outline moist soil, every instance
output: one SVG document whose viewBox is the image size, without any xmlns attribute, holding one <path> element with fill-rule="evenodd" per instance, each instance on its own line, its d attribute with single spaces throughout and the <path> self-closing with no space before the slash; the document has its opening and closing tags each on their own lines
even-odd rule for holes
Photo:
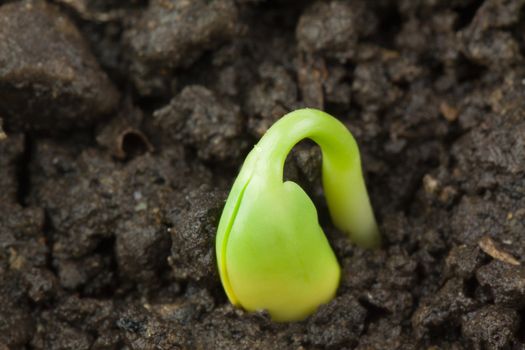
<svg viewBox="0 0 525 350">
<path fill-rule="evenodd" d="M 525 349 L 525 0 L 390 0 L 368 1 L 200 0 L 100 1 L 74 0 L 1 1 L 0 19 L 0 349 Z M 336 298 L 301 323 L 273 323 L 265 312 L 250 314 L 230 306 L 218 278 L 214 250 L 217 223 L 229 189 L 247 153 L 269 126 L 287 111 L 306 106 L 320 108 L 338 117 L 352 132 L 360 145 L 365 177 L 384 240 L 381 249 L 367 250 L 355 246 L 331 224 L 320 184 L 321 153 L 313 143 L 303 142 L 294 148 L 286 164 L 286 178 L 298 182 L 315 202 L 322 226 L 342 266 L 342 279 Z"/>
</svg>

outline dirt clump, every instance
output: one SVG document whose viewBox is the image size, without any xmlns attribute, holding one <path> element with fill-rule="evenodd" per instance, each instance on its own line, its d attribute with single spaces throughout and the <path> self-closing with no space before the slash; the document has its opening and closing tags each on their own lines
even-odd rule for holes
<svg viewBox="0 0 525 350">
<path fill-rule="evenodd" d="M 93 125 L 95 121 L 115 110 L 119 99 L 119 93 L 100 67 L 96 59 L 90 51 L 87 43 L 72 21 L 60 11 L 57 7 L 38 0 L 29 0 L 5 4 L 0 7 L 0 88 L 2 92 L 0 99 L 0 110 L 5 118 L 6 128 L 13 130 L 34 130 L 50 132 L 76 127 L 86 127 Z"/>
<path fill-rule="evenodd" d="M 241 134 L 243 125 L 239 106 L 218 97 L 211 91 L 201 86 L 188 86 L 166 106 L 154 112 L 154 123 L 165 144 L 171 141 L 193 147 L 196 151 L 199 158 L 206 161 L 219 161 L 226 162 L 238 158 L 243 149 Z"/>
<path fill-rule="evenodd" d="M 143 94 L 159 93 L 169 86 L 171 76 L 170 71 L 176 68 L 190 65 L 206 50 L 216 47 L 219 42 L 229 39 L 236 34 L 237 9 L 233 0 L 224 0 L 208 2 L 203 0 L 193 1 L 169 1 L 153 0 L 149 5 L 147 9 L 131 19 L 132 23 L 124 33 L 124 40 L 129 48 L 130 71 L 138 91 Z"/>
</svg>

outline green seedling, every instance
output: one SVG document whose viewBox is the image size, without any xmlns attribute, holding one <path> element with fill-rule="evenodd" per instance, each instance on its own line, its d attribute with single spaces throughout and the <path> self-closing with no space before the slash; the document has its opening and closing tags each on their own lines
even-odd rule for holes
<svg viewBox="0 0 525 350">
<path fill-rule="evenodd" d="M 343 124 L 328 114 L 314 109 L 300 109 L 285 115 L 270 128 L 247 157 L 229 195 L 219 223 L 216 241 L 216 253 L 221 280 L 229 300 L 235 305 L 250 311 L 267 310 L 274 321 L 295 321 L 303 319 L 315 311 L 319 305 L 329 302 L 335 295 L 340 280 L 340 266 L 319 224 L 315 206 L 300 186 L 290 181 L 283 182 L 283 170 L 286 158 L 295 144 L 305 138 L 310 138 L 320 146 L 323 159 L 322 165 L 323 185 L 329 210 L 335 226 L 348 234 L 353 243 L 365 247 L 377 247 L 380 243 L 380 237 L 363 178 L 358 147 L 353 137 Z"/>
</svg>

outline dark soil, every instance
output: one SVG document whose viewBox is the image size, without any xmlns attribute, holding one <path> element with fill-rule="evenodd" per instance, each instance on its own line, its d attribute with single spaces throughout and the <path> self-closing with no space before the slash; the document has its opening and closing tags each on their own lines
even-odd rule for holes
<svg viewBox="0 0 525 350">
<path fill-rule="evenodd" d="M 2 1 L 0 13 L 0 349 L 525 349 L 525 44 L 525 0 L 384 0 L 376 1 L 194 0 L 106 1 L 68 0 Z M 217 221 L 229 189 L 246 153 L 269 126 L 283 114 L 302 105 L 321 108 L 343 120 L 359 142 L 368 186 L 385 241 L 381 249 L 370 251 L 357 248 L 330 224 L 319 181 L 320 153 L 311 143 L 301 143 L 290 155 L 286 173 L 306 189 L 316 203 L 323 226 L 344 270 L 337 298 L 301 323 L 274 324 L 265 313 L 249 314 L 232 307 L 223 292 L 216 269 L 214 243 Z"/>
</svg>

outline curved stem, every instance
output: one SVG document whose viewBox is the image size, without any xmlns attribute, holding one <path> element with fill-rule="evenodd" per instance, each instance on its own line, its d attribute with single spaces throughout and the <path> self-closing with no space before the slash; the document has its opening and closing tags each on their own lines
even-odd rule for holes
<svg viewBox="0 0 525 350">
<path fill-rule="evenodd" d="M 288 154 L 296 143 L 305 138 L 310 138 L 320 146 L 323 158 L 322 170 L 324 191 L 332 218 L 337 227 L 347 233 L 356 244 L 366 247 L 373 247 L 379 245 L 380 241 L 379 233 L 362 174 L 359 150 L 356 142 L 346 127 L 339 121 L 328 114 L 314 109 L 300 109 L 286 115 L 274 124 L 257 144 L 258 157 L 255 173 L 267 175 L 269 183 L 282 182 L 284 165 Z"/>
</svg>

